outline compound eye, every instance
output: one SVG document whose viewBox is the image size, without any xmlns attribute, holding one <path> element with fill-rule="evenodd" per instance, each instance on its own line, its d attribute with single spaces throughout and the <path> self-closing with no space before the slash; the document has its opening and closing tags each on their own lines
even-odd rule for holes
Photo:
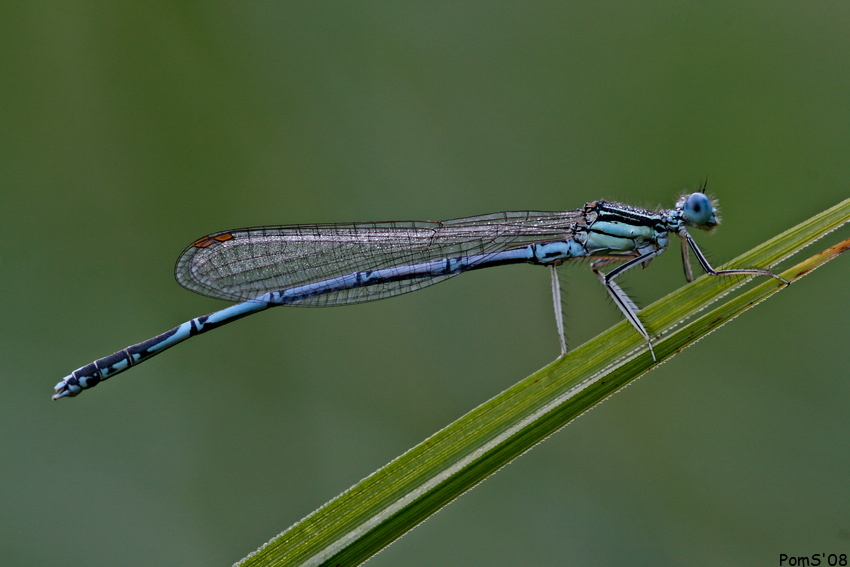
<svg viewBox="0 0 850 567">
<path fill-rule="evenodd" d="M 697 226 L 712 226 L 716 224 L 715 217 L 715 211 L 710 199 L 704 193 L 693 193 L 686 198 L 683 208 L 684 218 L 690 224 Z"/>
</svg>

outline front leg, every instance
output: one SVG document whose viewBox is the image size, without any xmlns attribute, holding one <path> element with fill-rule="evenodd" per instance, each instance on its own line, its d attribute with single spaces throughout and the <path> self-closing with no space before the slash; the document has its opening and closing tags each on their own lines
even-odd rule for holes
<svg viewBox="0 0 850 567">
<path fill-rule="evenodd" d="M 686 264 L 686 277 L 689 275 L 690 267 L 687 261 L 687 249 L 684 245 L 686 243 L 693 252 L 703 270 L 709 275 L 713 276 L 736 275 L 760 275 L 773 277 L 787 285 L 791 283 L 779 276 L 767 270 L 761 269 L 738 269 L 716 270 L 711 266 L 703 253 L 689 234 L 686 233 L 680 236 L 683 238 L 683 260 Z M 692 275 L 687 281 L 693 281 Z"/>
</svg>

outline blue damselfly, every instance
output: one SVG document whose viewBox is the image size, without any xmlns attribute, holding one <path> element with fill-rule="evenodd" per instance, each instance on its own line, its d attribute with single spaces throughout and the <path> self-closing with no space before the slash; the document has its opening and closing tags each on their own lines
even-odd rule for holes
<svg viewBox="0 0 850 567">
<path fill-rule="evenodd" d="M 561 212 L 504 212 L 437 222 L 387 222 L 274 226 L 222 231 L 200 238 L 186 248 L 177 261 L 174 275 L 182 286 L 202 295 L 241 303 L 188 321 L 162 334 L 81 367 L 56 385 L 54 399 L 74 396 L 188 338 L 274 306 L 285 305 L 311 307 L 346 305 L 386 298 L 423 288 L 470 270 L 517 263 L 531 263 L 550 267 L 557 326 L 562 354 L 566 354 L 557 267 L 568 261 L 591 259 L 591 267 L 625 317 L 644 338 L 655 361 L 650 335 L 638 317 L 638 307 L 614 280 L 632 267 L 645 266 L 667 248 L 671 234 L 680 238 L 686 280 L 693 281 L 689 258 L 689 249 L 708 275 L 763 275 L 786 281 L 764 269 L 740 269 L 714 270 L 686 229 L 712 230 L 719 223 L 714 204 L 702 191 L 683 196 L 673 209 L 654 211 L 617 203 L 596 200 L 577 210 Z M 616 262 L 621 264 L 604 274 L 600 268 Z"/>
</svg>

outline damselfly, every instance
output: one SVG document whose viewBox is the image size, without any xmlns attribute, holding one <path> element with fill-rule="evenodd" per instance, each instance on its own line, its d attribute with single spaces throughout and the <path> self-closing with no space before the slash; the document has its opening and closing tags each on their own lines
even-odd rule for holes
<svg viewBox="0 0 850 567">
<path fill-rule="evenodd" d="M 655 361 L 650 335 L 638 317 L 638 307 L 614 280 L 629 269 L 646 265 L 667 248 L 670 233 L 680 238 L 686 280 L 694 280 L 688 257 L 690 249 L 708 275 L 763 275 L 786 281 L 764 269 L 740 269 L 714 270 L 689 233 L 688 227 L 710 230 L 719 224 L 714 204 L 702 191 L 683 196 L 672 210 L 653 211 L 617 203 L 596 200 L 577 210 L 561 212 L 503 212 L 439 222 L 389 222 L 269 226 L 217 232 L 196 240 L 180 255 L 175 268 L 176 279 L 183 287 L 206 296 L 241 303 L 182 324 L 162 334 L 81 367 L 56 385 L 54 399 L 71 397 L 191 337 L 268 308 L 283 305 L 310 307 L 346 305 L 387 298 L 426 287 L 470 270 L 526 262 L 550 267 L 557 326 L 562 354 L 566 353 L 557 270 L 564 262 L 591 258 L 591 267 L 625 317 L 644 338 Z M 600 268 L 615 262 L 623 262 L 605 274 Z"/>
</svg>

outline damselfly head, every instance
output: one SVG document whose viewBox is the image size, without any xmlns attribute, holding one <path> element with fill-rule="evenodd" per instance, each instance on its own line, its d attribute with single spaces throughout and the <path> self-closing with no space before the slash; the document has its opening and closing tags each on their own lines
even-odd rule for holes
<svg viewBox="0 0 850 567">
<path fill-rule="evenodd" d="M 701 192 L 696 192 L 691 194 L 683 196 L 679 201 L 676 208 L 681 212 L 682 218 L 688 226 L 706 230 L 710 230 L 719 224 L 716 207 L 710 198 Z"/>
</svg>

